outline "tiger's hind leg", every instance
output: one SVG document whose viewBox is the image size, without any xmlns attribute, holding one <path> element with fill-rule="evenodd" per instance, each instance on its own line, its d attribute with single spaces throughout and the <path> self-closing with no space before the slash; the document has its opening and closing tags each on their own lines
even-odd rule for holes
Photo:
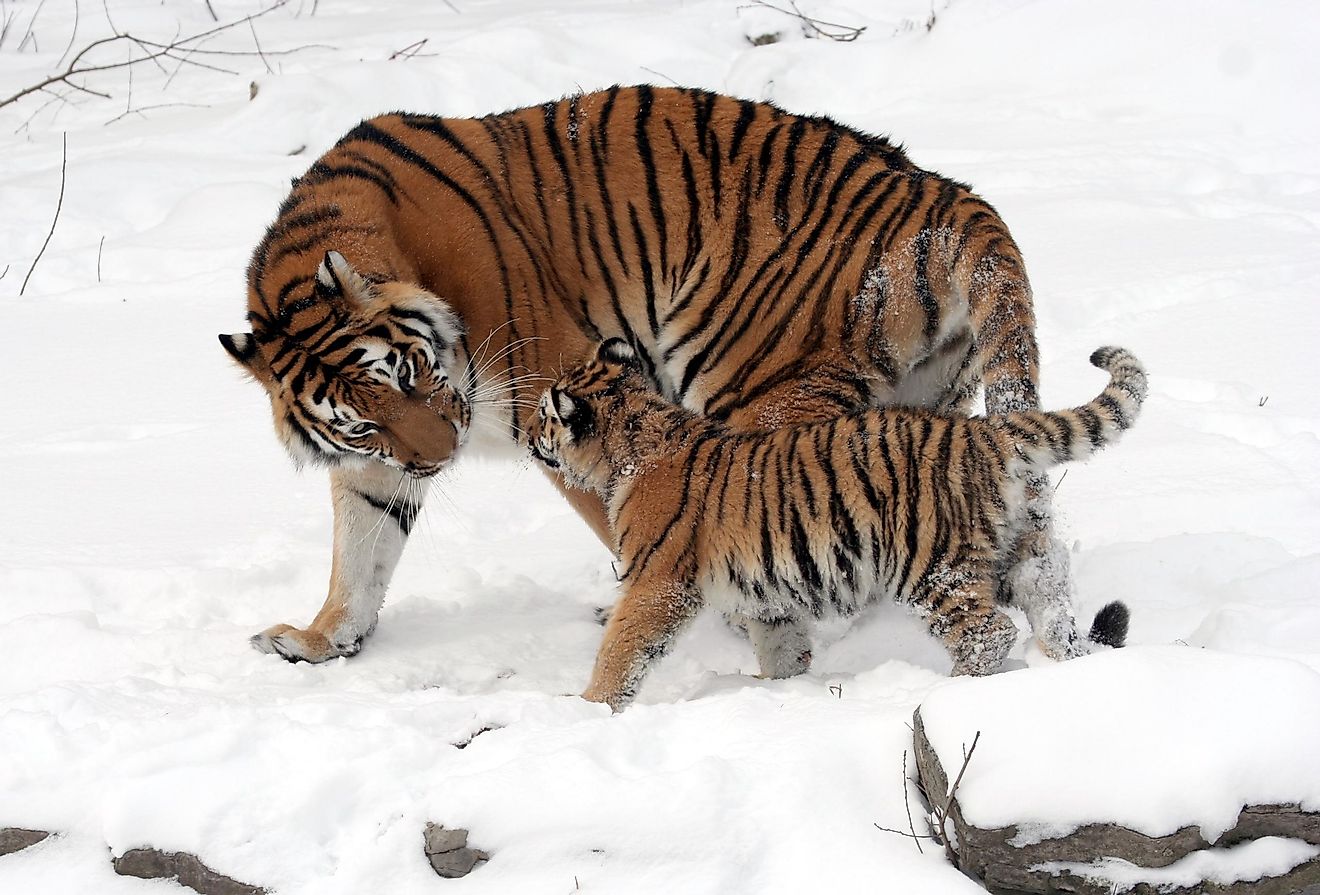
<svg viewBox="0 0 1320 895">
<path fill-rule="evenodd" d="M 1059 661 L 1091 653 L 1096 645 L 1079 632 L 1074 615 L 1069 552 L 1054 532 L 1051 520 L 1050 497 L 1052 489 L 1046 475 L 1030 477 L 1026 484 L 1024 506 L 1016 509 L 1022 524 L 1020 537 L 1012 550 L 1013 560 L 1003 579 L 1009 602 L 1021 609 L 1027 616 L 1037 643 L 1045 654 Z"/>
<path fill-rule="evenodd" d="M 761 677 L 771 679 L 789 678 L 803 673 L 809 669 L 812 657 L 812 647 L 809 627 L 799 617 L 787 616 L 766 620 L 740 615 L 729 617 L 745 627 L 758 662 Z"/>
<path fill-rule="evenodd" d="M 944 643 L 953 661 L 952 675 L 987 675 L 997 670 L 1016 642 L 1017 626 L 996 604 L 993 588 L 987 579 L 978 575 L 943 570 L 929 575 L 918 586 L 911 605 L 926 621 L 932 634 Z"/>
<path fill-rule="evenodd" d="M 364 468 L 335 469 L 330 473 L 334 516 L 333 558 L 329 591 L 321 610 L 305 629 L 286 624 L 272 626 L 250 638 L 253 647 L 262 652 L 278 655 L 288 661 L 317 663 L 358 653 L 364 639 L 374 630 L 388 583 L 422 505 L 425 486 L 398 470 L 373 462 Z"/>
<path fill-rule="evenodd" d="M 994 415 L 1039 408 L 1039 359 L 1031 292 L 1021 256 L 1001 220 L 975 197 L 967 199 L 970 211 L 952 267 L 951 286 L 965 298 L 975 342 L 973 366 L 979 370 L 984 389 L 986 413 Z M 1068 551 L 1053 531 L 1050 502 L 1052 490 L 1046 475 L 1029 478 L 1022 501 L 1008 508 L 1009 525 L 1020 533 L 1010 546 L 1008 568 L 1004 571 L 1002 594 L 1026 613 L 1042 651 L 1056 659 L 1068 659 L 1091 651 L 1095 646 L 1079 632 L 1073 614 L 1073 595 Z"/>
</svg>

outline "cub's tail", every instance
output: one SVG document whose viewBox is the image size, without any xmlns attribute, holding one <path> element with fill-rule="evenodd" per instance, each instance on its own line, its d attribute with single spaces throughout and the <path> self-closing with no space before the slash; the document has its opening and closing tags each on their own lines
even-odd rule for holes
<svg viewBox="0 0 1320 895">
<path fill-rule="evenodd" d="M 1016 449 L 1017 454 L 1031 466 L 1041 470 L 1066 462 L 1086 459 L 1114 441 L 1135 422 L 1147 393 L 1147 380 L 1144 368 L 1131 353 L 1119 347 L 1101 347 L 1089 357 L 1092 364 L 1110 373 L 1110 380 L 1103 392 L 1090 403 L 1069 410 L 1053 411 L 1024 411 L 988 417 L 989 424 Z"/>
<path fill-rule="evenodd" d="M 1128 631 L 1130 616 L 1129 610 L 1122 601 L 1112 601 L 1100 609 L 1094 618 L 1088 637 L 1090 641 L 1114 648 L 1124 647 Z"/>
</svg>

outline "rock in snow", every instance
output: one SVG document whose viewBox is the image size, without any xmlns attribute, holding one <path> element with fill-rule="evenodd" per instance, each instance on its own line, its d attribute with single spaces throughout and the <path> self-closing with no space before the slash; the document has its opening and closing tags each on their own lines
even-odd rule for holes
<svg viewBox="0 0 1320 895">
<path fill-rule="evenodd" d="M 0 828 L 0 856 L 10 854 L 32 846 L 44 840 L 51 835 L 50 832 L 10 827 L 8 828 Z"/>
<path fill-rule="evenodd" d="M 428 823 L 424 832 L 424 851 L 432 867 L 439 876 L 447 878 L 456 878 L 465 876 L 473 870 L 478 863 L 488 860 L 489 855 L 480 850 L 467 847 L 468 830 L 462 829 L 450 829 L 434 823 Z"/>
<path fill-rule="evenodd" d="M 181 884 L 205 895 L 265 895 L 267 890 L 257 886 L 245 884 L 211 870 L 194 855 L 178 852 L 166 852 L 151 848 L 138 848 L 128 850 L 122 855 L 113 859 L 114 870 L 121 875 L 149 879 L 175 879 Z"/>
</svg>

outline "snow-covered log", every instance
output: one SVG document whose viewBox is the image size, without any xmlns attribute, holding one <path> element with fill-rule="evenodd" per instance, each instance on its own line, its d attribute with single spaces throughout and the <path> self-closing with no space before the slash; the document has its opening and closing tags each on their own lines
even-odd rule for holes
<svg viewBox="0 0 1320 895">
<path fill-rule="evenodd" d="M 955 682 L 938 689 L 914 714 L 914 750 L 921 787 L 932 807 L 934 833 L 948 838 L 959 867 L 997 893 L 1260 893 L 1320 892 L 1320 778 L 1313 761 L 1320 752 L 1320 675 L 1298 663 L 1170 647 L 1124 650 L 1052 667 Z"/>
</svg>

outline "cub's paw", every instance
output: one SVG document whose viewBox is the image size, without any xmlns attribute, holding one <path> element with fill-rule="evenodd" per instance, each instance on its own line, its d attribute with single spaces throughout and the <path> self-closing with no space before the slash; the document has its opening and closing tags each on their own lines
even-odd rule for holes
<svg viewBox="0 0 1320 895">
<path fill-rule="evenodd" d="M 288 625 L 277 625 L 250 637 L 250 643 L 258 651 L 279 656 L 289 662 L 321 663 L 337 657 L 354 655 L 360 650 L 361 642 L 360 638 L 348 644 L 334 644 L 323 635 L 315 631 L 298 629 Z"/>
<path fill-rule="evenodd" d="M 605 704 L 615 713 L 620 712 L 630 704 L 634 694 L 613 688 L 592 684 L 580 695 L 586 701 Z"/>
</svg>

